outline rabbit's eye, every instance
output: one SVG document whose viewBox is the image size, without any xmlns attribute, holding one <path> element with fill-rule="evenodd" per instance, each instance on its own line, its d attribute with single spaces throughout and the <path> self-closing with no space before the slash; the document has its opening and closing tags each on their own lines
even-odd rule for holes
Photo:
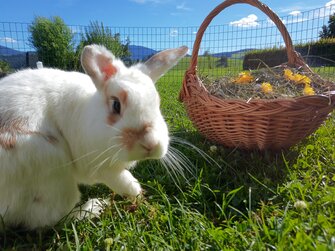
<svg viewBox="0 0 335 251">
<path fill-rule="evenodd" d="M 120 101 L 118 100 L 114 100 L 113 105 L 113 111 L 118 114 L 120 114 L 121 106 Z"/>
<path fill-rule="evenodd" d="M 111 97 L 111 104 L 112 112 L 115 114 L 120 114 L 121 110 L 121 104 L 118 98 L 114 97 Z"/>
</svg>

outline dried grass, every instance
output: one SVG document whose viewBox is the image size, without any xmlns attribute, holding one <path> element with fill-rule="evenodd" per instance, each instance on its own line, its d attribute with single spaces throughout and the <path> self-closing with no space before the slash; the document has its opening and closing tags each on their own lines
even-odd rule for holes
<svg viewBox="0 0 335 251">
<path fill-rule="evenodd" d="M 234 77 L 229 77 L 225 76 L 218 79 L 214 79 L 207 76 L 199 76 L 206 88 L 212 95 L 225 99 L 240 99 L 244 100 L 257 99 L 266 99 L 289 98 L 304 96 L 304 92 L 305 84 L 299 84 L 284 77 L 284 69 L 289 69 L 295 74 L 301 74 L 311 79 L 309 86 L 313 88 L 315 94 L 321 94 L 327 91 L 329 85 L 323 81 L 317 76 L 309 72 L 306 72 L 301 69 L 292 68 L 285 66 L 279 66 L 277 67 L 269 68 L 269 67 L 256 70 L 250 72 L 251 76 L 253 76 L 253 80 L 249 83 L 237 83 L 238 76 Z M 271 93 L 263 93 L 261 85 L 265 82 L 270 83 L 273 90 Z"/>
</svg>

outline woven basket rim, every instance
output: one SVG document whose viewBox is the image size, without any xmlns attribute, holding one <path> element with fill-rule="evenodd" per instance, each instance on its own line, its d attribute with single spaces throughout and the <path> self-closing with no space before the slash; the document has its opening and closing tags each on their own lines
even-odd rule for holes
<svg viewBox="0 0 335 251">
<path fill-rule="evenodd" d="M 330 95 L 320 94 L 304 96 L 294 97 L 282 98 L 264 99 L 258 98 L 260 99 L 254 99 L 246 100 L 234 98 L 228 99 L 230 98 L 221 98 L 214 95 L 210 93 L 205 89 L 204 89 L 202 90 L 201 91 L 203 96 L 206 95 L 210 101 L 216 104 L 220 104 L 233 103 L 240 104 L 246 106 L 252 106 L 255 104 L 262 104 L 283 103 L 297 103 L 307 101 L 314 99 L 319 101 L 322 105 L 326 104 L 335 106 L 335 94 Z M 199 103 L 205 103 L 206 105 L 206 101 L 204 101 Z M 197 94 L 194 94 L 194 96 L 198 96 L 198 92 Z M 190 99 L 192 99 L 191 96 Z"/>
</svg>

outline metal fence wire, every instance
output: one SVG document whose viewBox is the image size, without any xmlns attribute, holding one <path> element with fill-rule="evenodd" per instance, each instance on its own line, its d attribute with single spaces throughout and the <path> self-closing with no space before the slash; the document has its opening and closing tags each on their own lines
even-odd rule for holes
<svg viewBox="0 0 335 251">
<path fill-rule="evenodd" d="M 283 48 L 284 42 L 277 28 L 269 19 L 259 20 L 250 17 L 249 23 L 236 21 L 220 25 L 209 25 L 203 37 L 199 53 L 198 73 L 215 76 L 220 75 L 235 74 L 243 70 L 243 60 L 246 53 L 256 49 L 262 49 Z M 189 27 L 108 27 L 113 34 L 120 34 L 120 39 L 124 43 L 129 40 L 130 60 L 134 62 L 144 60 L 156 52 L 164 49 L 178 47 L 186 44 L 190 49 L 191 54 L 197 31 L 199 26 L 191 26 Z M 36 61 L 43 61 L 47 58 L 39 58 L 29 41 L 30 34 L 29 29 L 30 23 L 6 22 L 0 22 L 0 60 L 8 62 L 12 68 L 17 69 L 29 67 L 36 67 Z M 335 12 L 335 4 L 303 12 L 297 12 L 281 18 L 291 36 L 293 43 L 297 46 L 315 42 L 320 40 L 320 33 L 324 25 L 328 25 L 329 16 Z M 325 77 L 334 75 L 335 69 L 335 62 L 331 59 L 335 58 L 334 50 L 323 49 L 315 55 L 311 54 L 311 50 L 306 50 L 299 51 L 307 61 L 312 63 L 311 67 L 319 74 Z M 68 25 L 74 36 L 74 44 L 78 45 L 87 26 L 77 25 Z M 188 66 L 189 56 L 177 66 L 178 71 L 174 71 L 176 75 L 168 75 L 172 78 L 181 77 Z M 319 59 L 315 65 L 308 59 L 315 57 Z"/>
</svg>

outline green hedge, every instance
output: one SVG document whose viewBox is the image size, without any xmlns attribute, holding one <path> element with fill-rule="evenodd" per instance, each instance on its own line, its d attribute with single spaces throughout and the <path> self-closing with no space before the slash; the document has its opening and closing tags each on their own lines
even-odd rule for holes
<svg viewBox="0 0 335 251">
<path fill-rule="evenodd" d="M 331 39 L 322 39 L 318 41 L 305 44 L 301 44 L 295 45 L 295 49 L 303 56 L 308 65 L 315 67 L 324 66 L 335 66 L 335 39 L 333 38 Z M 257 50 L 251 51 L 246 54 L 244 58 L 243 65 L 243 70 L 262 68 L 266 66 L 273 67 L 281 64 L 287 62 L 287 56 L 285 48 L 271 48 L 273 49 Z"/>
</svg>

